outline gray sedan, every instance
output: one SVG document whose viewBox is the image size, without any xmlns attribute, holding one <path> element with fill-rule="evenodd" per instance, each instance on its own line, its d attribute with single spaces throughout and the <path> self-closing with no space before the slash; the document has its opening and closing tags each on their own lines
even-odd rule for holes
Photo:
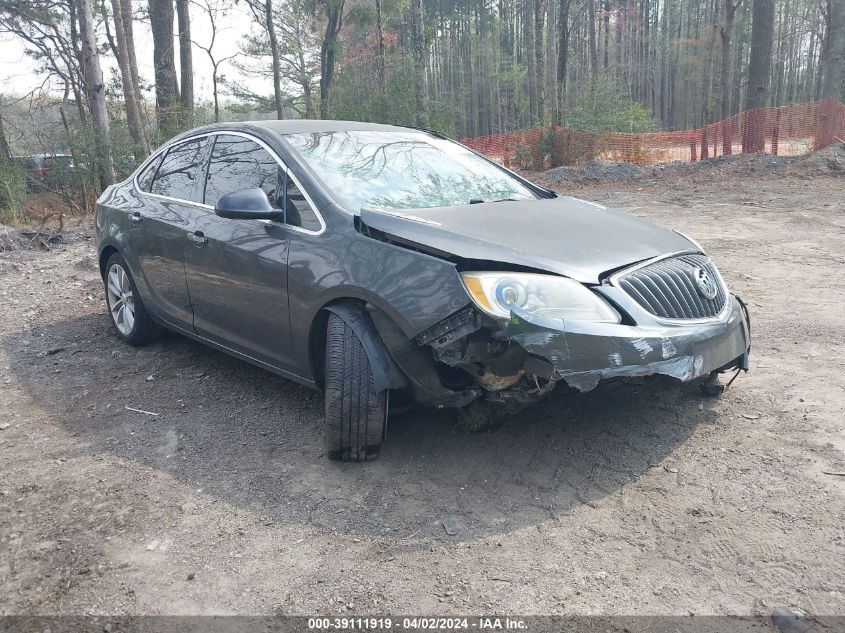
<svg viewBox="0 0 845 633">
<path fill-rule="evenodd" d="M 561 383 L 586 392 L 606 378 L 663 374 L 685 381 L 697 380 L 709 394 L 720 393 L 719 372 L 748 370 L 749 320 L 744 304 L 728 290 L 716 266 L 693 239 L 624 213 L 549 191 L 435 133 L 402 127 L 351 122 L 303 120 L 218 124 L 193 130 L 168 142 L 146 160 L 130 178 L 107 189 L 99 199 L 96 225 L 99 259 L 110 314 L 117 336 L 132 346 L 151 341 L 163 326 L 325 393 L 327 455 L 334 459 L 359 461 L 377 457 L 383 441 L 390 394 L 406 394 L 425 406 L 510 412 L 537 401 Z"/>
</svg>

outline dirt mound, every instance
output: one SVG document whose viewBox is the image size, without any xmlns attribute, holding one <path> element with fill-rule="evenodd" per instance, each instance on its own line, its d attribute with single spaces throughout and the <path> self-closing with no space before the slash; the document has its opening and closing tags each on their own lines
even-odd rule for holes
<svg viewBox="0 0 845 633">
<path fill-rule="evenodd" d="M 770 174 L 783 175 L 791 165 L 795 163 L 796 158 L 762 154 L 742 155 L 719 156 L 698 161 L 694 163 L 679 161 L 654 167 L 651 172 L 653 176 L 681 176 L 689 174 L 724 175 L 751 175 Z"/>
<path fill-rule="evenodd" d="M 554 182 L 568 181 L 583 182 L 619 182 L 640 179 L 648 174 L 647 170 L 634 164 L 621 162 L 615 163 L 591 160 L 577 166 L 563 166 L 550 169 L 542 174 L 544 178 Z"/>
<path fill-rule="evenodd" d="M 790 175 L 803 176 L 817 174 L 845 174 L 845 143 L 836 143 L 807 157 L 778 156 L 766 154 L 719 156 L 694 162 L 676 161 L 651 167 L 644 167 L 629 163 L 612 163 L 597 161 L 589 161 L 580 165 L 557 167 L 537 175 L 538 180 L 552 186 L 558 183 L 572 183 L 633 182 L 642 180 L 690 178 L 750 177 L 772 175 L 779 176 Z"/>
<path fill-rule="evenodd" d="M 845 172 L 845 142 L 837 142 L 813 153 L 802 162 L 805 165 L 823 173 L 828 173 Z"/>
</svg>

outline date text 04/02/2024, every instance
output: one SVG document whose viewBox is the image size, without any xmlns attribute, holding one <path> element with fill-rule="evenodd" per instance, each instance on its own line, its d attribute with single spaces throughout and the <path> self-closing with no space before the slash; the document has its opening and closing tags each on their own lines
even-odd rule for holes
<svg viewBox="0 0 845 633">
<path fill-rule="evenodd" d="M 459 617 L 413 617 L 395 618 L 373 617 L 339 617 L 331 618 L 308 618 L 308 629 L 318 631 L 341 630 L 388 630 L 392 629 L 416 631 L 421 630 L 432 630 L 436 631 L 455 630 L 526 630 L 527 626 L 524 620 L 506 617 L 479 617 L 475 618 Z"/>
</svg>

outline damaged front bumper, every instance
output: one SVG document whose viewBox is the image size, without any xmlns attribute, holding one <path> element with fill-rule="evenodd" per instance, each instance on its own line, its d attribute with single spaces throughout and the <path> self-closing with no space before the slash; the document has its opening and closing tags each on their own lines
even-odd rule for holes
<svg viewBox="0 0 845 633">
<path fill-rule="evenodd" d="M 518 344 L 529 354 L 547 360 L 552 369 L 550 380 L 563 380 L 570 386 L 583 392 L 593 389 L 602 379 L 662 374 L 687 382 L 714 372 L 737 368 L 747 369 L 750 344 L 749 318 L 743 303 L 734 295 L 729 295 L 728 304 L 720 317 L 704 320 L 661 320 L 641 309 L 615 287 L 603 286 L 597 290 L 615 304 L 624 306 L 631 316 L 630 325 L 555 320 L 524 313 L 514 313 L 501 334 L 508 340 Z"/>
<path fill-rule="evenodd" d="M 645 310 L 614 285 L 603 285 L 592 289 L 601 294 L 625 316 L 621 323 L 605 323 L 552 319 L 514 309 L 509 320 L 492 320 L 473 308 L 466 308 L 409 340 L 383 312 L 371 306 L 370 311 L 377 336 L 386 348 L 383 374 L 397 379 L 383 381 L 382 388 L 410 388 L 417 401 L 428 406 L 462 408 L 479 398 L 515 411 L 542 398 L 561 382 L 583 392 L 592 390 L 603 379 L 660 374 L 687 381 L 735 368 L 747 370 L 750 345 L 750 322 L 743 301 L 730 294 L 721 315 L 706 319 L 659 319 Z"/>
</svg>

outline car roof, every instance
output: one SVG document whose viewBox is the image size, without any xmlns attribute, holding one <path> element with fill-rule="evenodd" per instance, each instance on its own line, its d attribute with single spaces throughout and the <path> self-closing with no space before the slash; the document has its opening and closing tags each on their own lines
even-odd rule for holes
<svg viewBox="0 0 845 633">
<path fill-rule="evenodd" d="M 299 120 L 267 120 L 250 122 L 254 125 L 265 127 L 281 134 L 347 131 L 408 131 L 408 127 L 385 124 L 352 121 L 334 120 L 315 120 L 301 119 Z"/>
<path fill-rule="evenodd" d="M 222 130 L 248 130 L 258 128 L 264 128 L 278 134 L 313 133 L 352 131 L 383 131 L 408 132 L 411 128 L 403 126 L 354 121 L 332 120 L 318 120 L 302 119 L 280 120 L 270 119 L 268 120 L 261 120 L 219 123 L 203 126 L 182 134 L 177 138 L 200 133 Z"/>
</svg>

